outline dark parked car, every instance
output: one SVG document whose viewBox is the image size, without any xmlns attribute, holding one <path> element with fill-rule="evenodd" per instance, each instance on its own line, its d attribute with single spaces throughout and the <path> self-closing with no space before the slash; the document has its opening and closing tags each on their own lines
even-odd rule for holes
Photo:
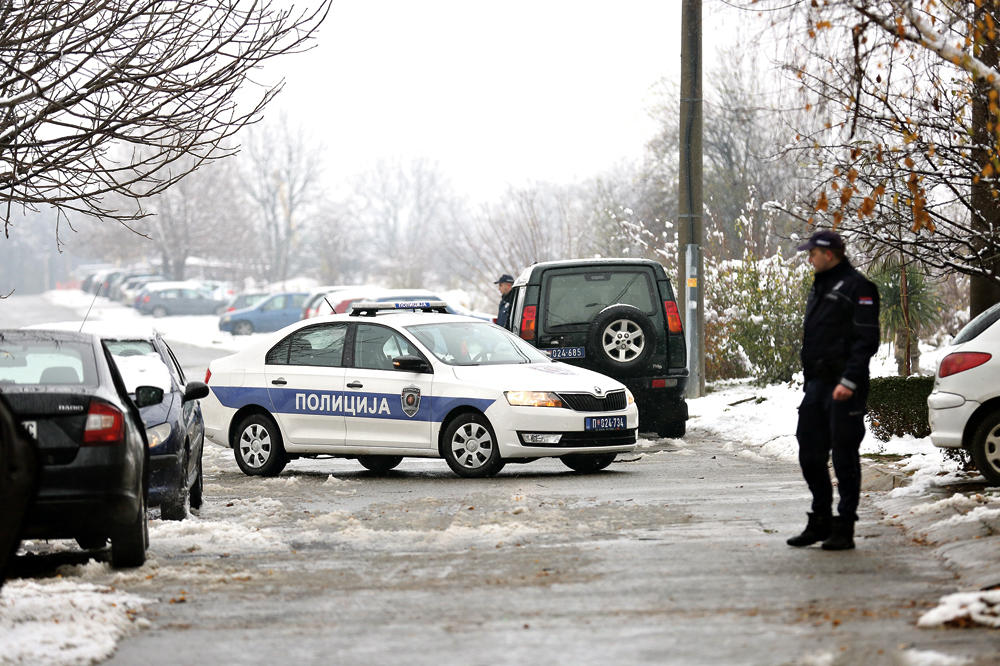
<svg viewBox="0 0 1000 666">
<path fill-rule="evenodd" d="M 222 314 L 219 321 L 219 330 L 230 332 L 235 335 L 247 335 L 257 332 L 266 332 L 275 331 L 299 320 L 302 311 L 302 307 L 308 295 L 307 293 L 286 292 L 272 295 L 250 307 Z"/>
<path fill-rule="evenodd" d="M 226 301 L 214 298 L 210 292 L 195 284 L 191 284 L 172 282 L 157 282 L 149 285 L 136 299 L 135 307 L 144 314 L 151 314 L 155 317 L 161 317 L 171 315 L 198 315 L 217 314 L 225 307 Z"/>
<path fill-rule="evenodd" d="M 20 425 L 5 399 L 0 393 L 0 506 L 4 507 L 0 513 L 0 588 L 6 578 L 7 567 L 19 547 L 22 528 L 27 510 L 36 496 L 40 469 L 37 446 Z"/>
<path fill-rule="evenodd" d="M 23 538 L 73 538 L 85 549 L 101 548 L 111 540 L 111 562 L 114 567 L 140 566 L 144 561 L 148 540 L 146 508 L 149 467 L 149 450 L 139 409 L 163 401 L 163 390 L 152 386 L 139 386 L 132 401 L 109 350 L 97 335 L 60 331 L 32 330 L 0 330 L 0 389 L 24 429 L 37 441 L 42 467 L 37 499 L 27 514 Z"/>
<path fill-rule="evenodd" d="M 182 368 L 166 342 L 158 334 L 147 337 L 103 338 L 114 358 L 131 396 L 139 385 L 155 386 L 164 390 L 164 399 L 159 403 L 143 407 L 139 410 L 146 429 L 150 458 L 149 505 L 160 505 L 161 517 L 168 520 L 181 520 L 186 517 L 188 502 L 192 508 L 200 508 L 202 501 L 203 478 L 202 459 L 204 436 L 204 424 L 198 400 L 208 394 L 209 388 L 201 381 L 186 381 Z"/>
<path fill-rule="evenodd" d="M 532 265 L 519 276 L 513 286 L 515 294 L 509 328 L 554 359 L 600 372 L 625 384 L 635 396 L 639 410 L 640 431 L 655 432 L 664 437 L 684 436 L 688 411 L 684 396 L 688 376 L 685 341 L 673 289 L 663 267 L 654 261 L 638 259 L 595 259 L 546 262 Z"/>
</svg>

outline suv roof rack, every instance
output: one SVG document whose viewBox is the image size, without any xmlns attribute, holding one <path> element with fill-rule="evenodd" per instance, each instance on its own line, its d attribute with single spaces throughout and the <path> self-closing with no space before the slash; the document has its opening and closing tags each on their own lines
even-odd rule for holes
<svg viewBox="0 0 1000 666">
<path fill-rule="evenodd" d="M 442 301 L 400 301 L 372 302 L 356 302 L 351 309 L 350 316 L 367 316 L 372 317 L 381 312 L 396 311 L 416 311 L 432 313 L 447 313 L 447 304 Z"/>
</svg>

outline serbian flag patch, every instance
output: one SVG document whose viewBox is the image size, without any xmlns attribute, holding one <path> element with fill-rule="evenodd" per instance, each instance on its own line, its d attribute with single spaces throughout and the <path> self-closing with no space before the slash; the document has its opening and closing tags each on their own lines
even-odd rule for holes
<svg viewBox="0 0 1000 666">
<path fill-rule="evenodd" d="M 873 305 L 874 301 L 872 297 L 859 297 L 858 301 L 859 305 Z"/>
</svg>

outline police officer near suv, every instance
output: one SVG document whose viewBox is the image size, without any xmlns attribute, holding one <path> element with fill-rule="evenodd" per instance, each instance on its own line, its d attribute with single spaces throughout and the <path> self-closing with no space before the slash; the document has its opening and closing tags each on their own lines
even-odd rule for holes
<svg viewBox="0 0 1000 666">
<path fill-rule="evenodd" d="M 800 406 L 796 433 L 801 471 L 812 495 L 812 503 L 806 527 L 802 533 L 787 540 L 789 546 L 802 547 L 821 542 L 824 550 L 846 550 L 855 548 L 853 538 L 860 493 L 861 472 L 859 450 L 865 433 L 864 418 L 869 387 L 869 363 L 880 343 L 879 320 L 879 296 L 876 286 L 852 266 L 845 254 L 844 240 L 834 231 L 822 230 L 814 233 L 798 250 L 809 252 L 808 260 L 816 272 L 806 307 L 801 355 L 804 375 L 804 397 Z M 832 513 L 833 491 L 828 465 L 831 454 L 838 485 L 839 500 L 836 517 Z"/>
<path fill-rule="evenodd" d="M 509 274 L 504 273 L 493 283 L 498 285 L 498 289 L 501 295 L 496 323 L 503 328 L 507 328 L 510 317 L 514 296 L 512 289 L 514 278 Z"/>
</svg>

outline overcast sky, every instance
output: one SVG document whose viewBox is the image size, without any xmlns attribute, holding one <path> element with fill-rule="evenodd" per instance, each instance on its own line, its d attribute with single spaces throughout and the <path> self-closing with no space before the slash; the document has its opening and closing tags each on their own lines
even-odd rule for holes
<svg viewBox="0 0 1000 666">
<path fill-rule="evenodd" d="M 650 88 L 662 77 L 679 78 L 681 0 L 504 0 L 337 0 L 312 52 L 286 58 L 281 64 L 288 85 L 269 117 L 284 109 L 291 123 L 300 125 L 324 148 L 326 169 L 331 179 L 360 171 L 379 158 L 428 159 L 439 164 L 459 192 L 481 199 L 493 198 L 509 186 L 537 180 L 568 182 L 604 171 L 624 158 L 637 158 L 656 128 L 647 111 L 654 99 Z M 713 66 L 723 4 L 716 0 L 704 0 L 705 70 Z"/>
</svg>

